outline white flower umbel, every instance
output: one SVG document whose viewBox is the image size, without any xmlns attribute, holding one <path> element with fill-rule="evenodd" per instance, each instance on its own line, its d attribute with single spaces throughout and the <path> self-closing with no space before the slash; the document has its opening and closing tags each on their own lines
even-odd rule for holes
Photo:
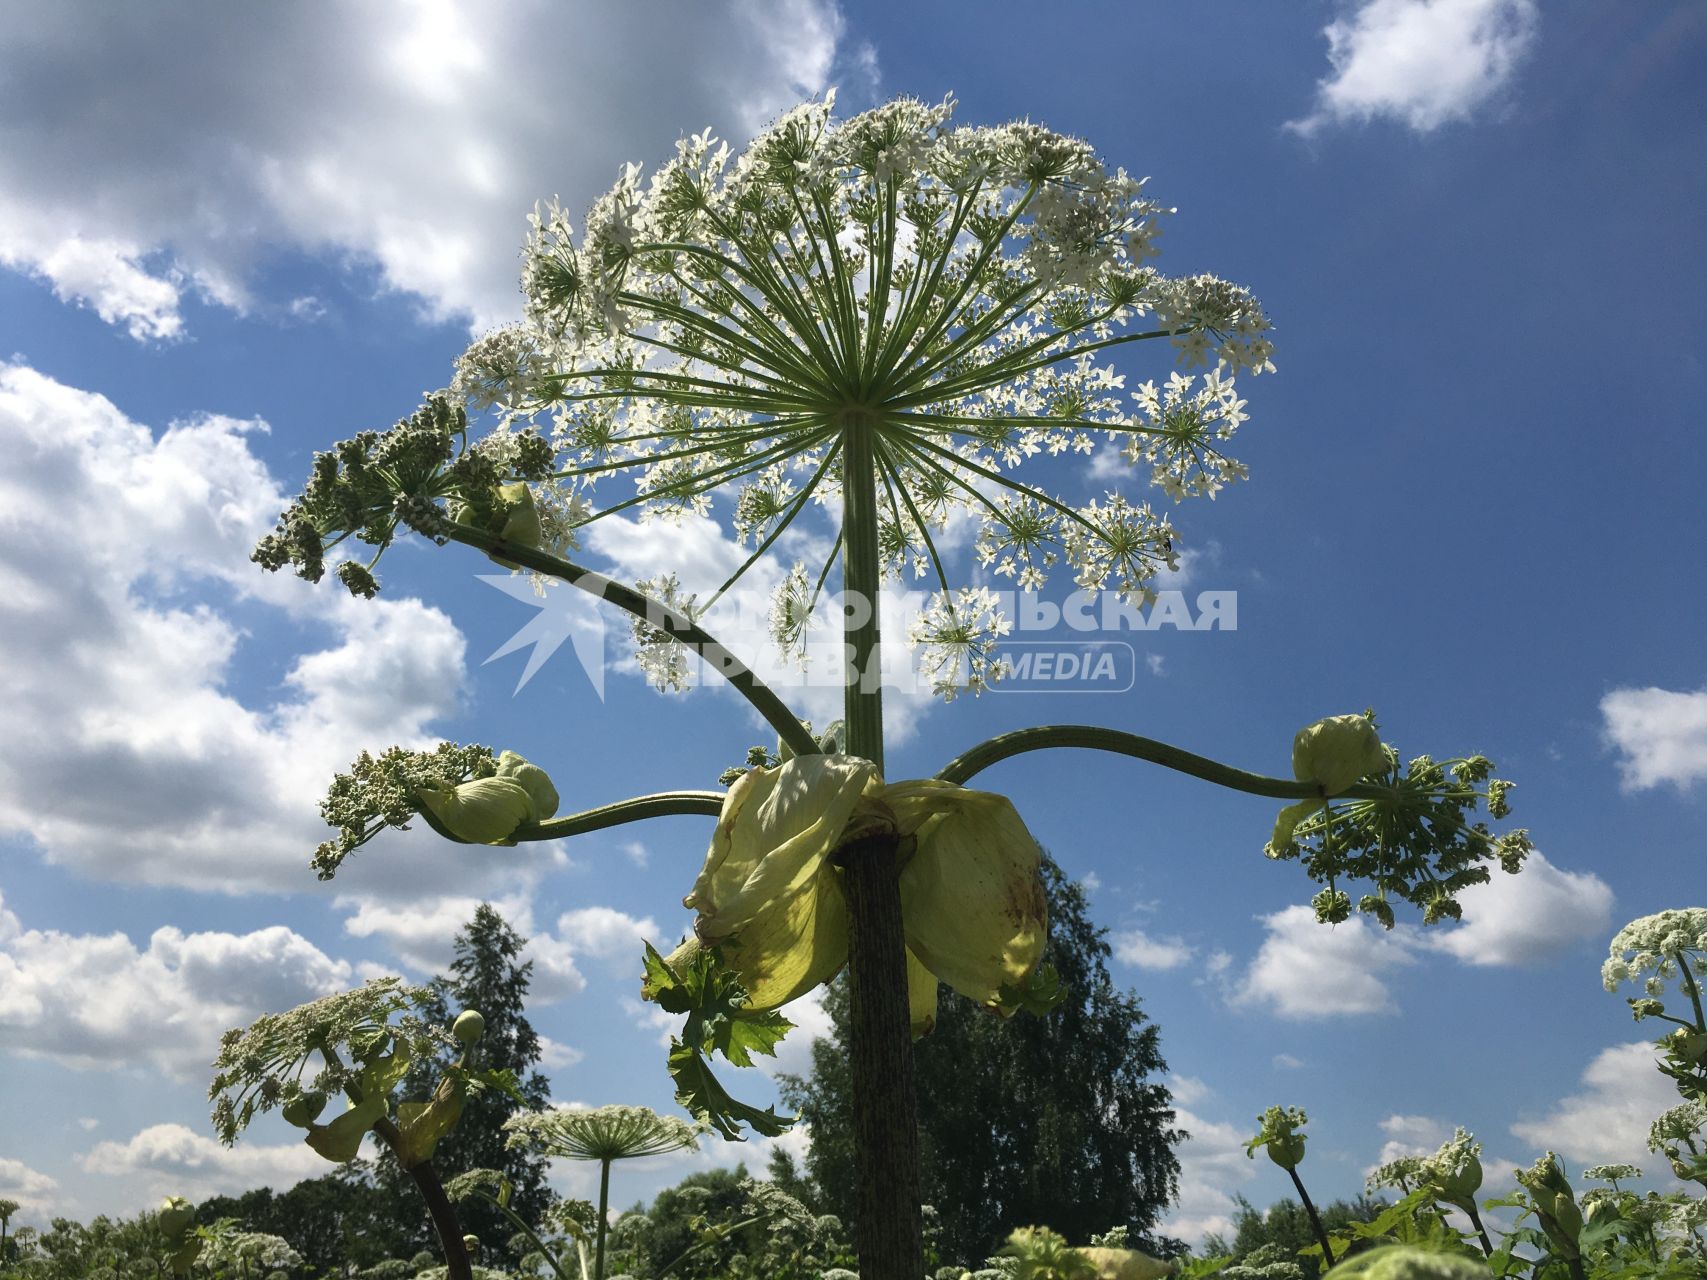
<svg viewBox="0 0 1707 1280">
<path fill-rule="evenodd" d="M 1172 530 L 1148 505 L 1117 494 L 1080 506 L 1015 477 L 1026 462 L 1112 443 L 1134 465 L 1134 481 L 1175 499 L 1209 495 L 1246 473 L 1225 451 L 1245 416 L 1233 375 L 1272 369 L 1268 321 L 1248 290 L 1207 275 L 1168 280 L 1148 265 L 1164 208 L 1144 195 L 1144 182 L 1103 164 L 1088 143 L 1024 122 L 983 129 L 950 124 L 951 106 L 902 99 L 844 121 L 833 118 L 831 95 L 788 112 L 738 155 L 704 133 L 680 142 L 675 157 L 648 176 L 631 164 L 589 212 L 579 237 L 556 204 L 536 209 L 524 257 L 525 323 L 478 340 L 460 361 L 453 389 L 471 408 L 549 426 L 558 454 L 554 488 L 582 499 L 609 474 L 625 472 L 634 487 L 586 510 L 586 520 L 630 509 L 661 517 L 711 513 L 718 490 L 733 489 L 733 530 L 754 548 L 725 589 L 811 506 L 838 498 L 847 466 L 876 486 L 882 572 L 933 575 L 942 601 L 959 598 L 935 540 L 953 512 L 977 521 L 977 556 L 992 570 L 1033 591 L 1064 561 L 1078 583 L 1143 600 L 1158 569 L 1174 564 Z M 1171 338 L 1181 363 L 1212 365 L 1201 380 L 1180 374 L 1132 393 L 1106 358 L 1125 343 Z M 794 644 L 819 595 L 792 578 L 780 588 L 778 639 Z M 838 540 L 824 562 L 800 567 L 818 585 L 848 547 Z"/>
</svg>

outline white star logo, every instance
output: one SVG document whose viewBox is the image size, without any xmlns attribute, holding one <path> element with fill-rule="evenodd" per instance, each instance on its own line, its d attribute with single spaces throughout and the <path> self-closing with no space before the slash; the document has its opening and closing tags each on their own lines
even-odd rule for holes
<svg viewBox="0 0 1707 1280">
<path fill-rule="evenodd" d="M 518 693 L 568 639 L 601 702 L 605 699 L 605 647 L 606 619 L 595 596 L 578 588 L 552 582 L 539 591 L 531 574 L 480 575 L 476 578 L 516 600 L 533 606 L 538 612 L 485 660 L 482 666 L 531 645 L 531 651 L 514 691 Z"/>
</svg>

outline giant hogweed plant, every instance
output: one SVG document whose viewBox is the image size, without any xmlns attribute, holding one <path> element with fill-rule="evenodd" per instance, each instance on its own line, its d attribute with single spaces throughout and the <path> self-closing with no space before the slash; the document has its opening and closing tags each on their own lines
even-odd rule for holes
<svg viewBox="0 0 1707 1280">
<path fill-rule="evenodd" d="M 1395 903 L 1419 906 L 1427 923 L 1457 915 L 1457 892 L 1523 860 L 1524 834 L 1494 835 L 1474 811 L 1505 817 L 1505 788 L 1484 758 L 1401 760 L 1366 716 L 1333 716 L 1298 735 L 1292 779 L 1261 776 L 1109 726 L 1042 725 L 976 744 L 929 778 L 889 781 L 885 772 L 879 592 L 887 579 L 917 574 L 934 592 L 906 639 L 945 698 L 1000 678 L 1003 619 L 990 592 L 952 577 L 942 535 L 951 519 L 972 520 L 981 569 L 1034 591 L 1055 572 L 1137 604 L 1177 554 L 1174 529 L 1141 492 L 1177 504 L 1246 477 L 1229 444 L 1246 417 L 1235 379 L 1272 370 L 1269 320 L 1248 289 L 1205 275 L 1171 279 L 1150 264 L 1164 208 L 1084 142 L 1023 121 L 990 129 L 952 124 L 950 106 L 903 100 L 842 120 L 828 97 L 790 111 L 740 152 L 699 134 L 649 177 L 631 165 L 575 231 L 556 204 L 536 210 L 523 261 L 524 322 L 478 340 L 458 362 L 450 386 L 387 431 L 366 431 L 317 456 L 308 484 L 254 558 L 318 581 L 329 568 L 356 596 L 374 595 L 382 553 L 411 532 L 589 592 L 634 617 L 642 664 L 660 686 L 680 686 L 690 653 L 727 680 L 778 734 L 775 753 L 757 750 L 724 792 L 683 789 L 560 814 L 544 773 L 515 755 L 462 745 L 365 755 L 334 783 L 322 811 L 338 832 L 313 857 L 323 879 L 378 832 L 419 819 L 449 840 L 498 845 L 571 836 L 664 814 L 700 814 L 718 819 L 704 865 L 685 901 L 697 914 L 694 936 L 670 954 L 647 950 L 644 994 L 687 1020 L 668 1057 L 681 1104 L 726 1135 L 779 1132 L 787 1119 L 733 1099 L 708 1068 L 712 1052 L 743 1066 L 789 1029 L 779 1008 L 849 967 L 854 1100 L 860 1157 L 859 1258 L 868 1280 L 918 1276 L 922 1264 L 910 1039 L 931 1029 L 939 980 L 1000 1013 L 1046 1008 L 1060 994 L 1038 965 L 1046 932 L 1037 847 L 1009 799 L 965 786 L 982 770 L 1026 751 L 1067 747 L 1123 753 L 1242 792 L 1288 801 L 1265 853 L 1304 864 L 1325 922 L 1361 911 L 1391 927 Z M 646 519 L 723 516 L 751 551 L 719 595 L 761 558 L 797 544 L 829 547 L 812 561 L 790 560 L 771 610 L 776 643 L 799 653 L 838 584 L 847 691 L 842 722 L 820 737 L 703 624 L 707 607 L 668 575 L 635 588 L 572 560 L 583 528 L 624 512 Z M 1030 463 L 1101 446 L 1126 459 L 1135 495 L 1062 496 L 1021 474 Z M 1158 348 L 1183 367 L 1131 390 L 1112 360 L 1126 349 Z M 828 518 L 833 538 L 784 539 L 791 527 Z"/>
<path fill-rule="evenodd" d="M 1666 910 L 1633 920 L 1614 935 L 1601 973 L 1608 992 L 1634 981 L 1644 994 L 1627 1000 L 1637 1020 L 1656 1018 L 1676 1026 L 1655 1042 L 1655 1067 L 1672 1080 L 1685 1101 L 1659 1115 L 1650 1127 L 1648 1149 L 1667 1163 L 1684 1188 L 1638 1194 L 1625 1185 L 1643 1178 L 1640 1167 L 1625 1162 L 1580 1169 L 1580 1179 L 1598 1186 L 1575 1188 L 1562 1159 L 1551 1150 L 1515 1173 L 1515 1191 L 1478 1201 L 1484 1178 L 1480 1144 L 1461 1127 L 1433 1155 L 1400 1157 L 1377 1168 L 1367 1180 L 1366 1191 L 1397 1190 L 1401 1197 L 1372 1220 L 1326 1231 L 1296 1171 L 1304 1156 L 1306 1116 L 1297 1108 L 1270 1108 L 1259 1120 L 1260 1130 L 1246 1148 L 1266 1147 L 1270 1158 L 1291 1175 L 1318 1242 L 1300 1252 L 1325 1259 L 1335 1276 L 1359 1270 L 1389 1270 L 1400 1276 L 1457 1275 L 1464 1276 L 1603 1278 L 1607 1277 L 1707 1277 L 1707 1024 L 1697 972 L 1707 957 L 1707 907 Z M 1516 1210 L 1515 1222 L 1496 1245 L 1479 1210 Z M 1679 1013 L 1668 1012 L 1663 998 L 1674 981 L 1686 1004 Z"/>
</svg>

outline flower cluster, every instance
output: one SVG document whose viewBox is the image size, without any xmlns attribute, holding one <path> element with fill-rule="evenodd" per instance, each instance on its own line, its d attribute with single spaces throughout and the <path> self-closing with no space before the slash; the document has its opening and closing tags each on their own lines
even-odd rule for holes
<svg viewBox="0 0 1707 1280">
<path fill-rule="evenodd" d="M 466 410 L 443 395 L 434 395 L 413 414 L 384 432 L 366 431 L 317 455 L 304 490 L 280 517 L 276 529 L 259 542 L 251 558 L 268 572 L 291 566 L 298 575 L 316 583 L 324 575 L 327 553 L 352 538 L 374 549 L 367 560 L 343 559 L 335 568 L 340 581 L 356 596 L 371 597 L 379 590 L 372 568 L 403 527 L 442 543 L 455 522 L 479 527 L 522 545 L 542 546 L 548 521 L 557 540 L 569 535 L 568 522 L 580 516 L 568 499 L 551 497 L 543 514 L 526 482 L 543 482 L 551 477 L 552 448 L 539 432 L 500 430 L 475 443 L 469 440 Z"/>
<path fill-rule="evenodd" d="M 472 744 L 465 746 L 447 742 L 430 751 L 416 751 L 394 746 L 375 756 L 365 751 L 354 761 L 348 773 L 336 774 L 321 805 L 322 817 L 339 831 L 336 839 L 319 844 L 311 860 L 320 880 L 332 879 L 345 857 L 389 827 L 407 831 L 410 820 L 421 813 L 425 795 L 450 790 L 469 780 L 491 778 L 498 772 L 498 761 L 489 747 Z"/>
<path fill-rule="evenodd" d="M 598 1108 L 556 1107 L 545 1110 L 518 1112 L 503 1123 L 508 1148 L 534 1151 L 551 1158 L 606 1161 L 651 1156 L 682 1149 L 697 1150 L 701 1129 L 678 1118 L 662 1116 L 648 1108 L 613 1104 Z"/>
<path fill-rule="evenodd" d="M 1339 886 L 1340 879 L 1368 881 L 1376 891 L 1361 896 L 1356 907 L 1391 930 L 1395 921 L 1390 895 L 1422 908 L 1425 925 L 1462 917 L 1457 894 L 1492 877 L 1486 864 L 1496 860 L 1505 872 L 1515 873 L 1532 848 L 1527 832 L 1519 828 L 1496 836 L 1484 822 L 1469 822 L 1468 815 L 1484 804 L 1491 818 L 1507 817 L 1510 783 L 1492 776 L 1493 764 L 1481 755 L 1439 762 L 1422 755 L 1401 768 L 1397 751 L 1379 741 L 1372 718 L 1365 716 L 1333 717 L 1302 730 L 1294 750 L 1294 770 L 1300 781 L 1316 781 L 1321 797 L 1284 808 L 1264 852 L 1270 859 L 1300 860 L 1310 877 L 1325 886 L 1313 900 L 1318 920 L 1333 924 L 1349 919 L 1353 901 Z M 1329 799 L 1361 780 L 1356 796 L 1333 803 Z M 1337 732 L 1306 741 L 1306 735 L 1331 727 Z"/>
<path fill-rule="evenodd" d="M 671 160 L 648 176 L 631 164 L 590 210 L 579 235 L 556 203 L 535 209 L 524 254 L 525 322 L 479 339 L 458 362 L 451 389 L 462 407 L 551 433 L 556 483 L 581 496 L 618 471 L 634 483 L 584 520 L 637 508 L 643 517 L 712 513 L 718 492 L 733 489 L 733 529 L 762 555 L 812 504 L 832 502 L 847 480 L 849 432 L 862 433 L 870 447 L 856 483 L 876 487 L 884 565 L 889 573 L 934 571 L 952 629 L 982 644 L 996 624 L 984 611 L 963 615 L 935 542 L 956 513 L 976 522 L 980 559 L 1032 590 L 1063 562 L 1079 583 L 1143 599 L 1157 571 L 1173 563 L 1172 530 L 1147 505 L 1115 495 L 1086 507 L 1067 502 L 1013 476 L 1028 459 L 1087 452 L 1106 439 L 1168 497 L 1209 496 L 1246 473 L 1225 451 L 1245 416 L 1233 376 L 1273 369 L 1268 320 L 1249 291 L 1207 275 L 1168 280 L 1148 265 L 1164 208 L 1144 194 L 1144 181 L 1105 166 L 1088 143 L 1025 122 L 984 129 L 952 124 L 952 104 L 898 100 L 847 120 L 833 117 L 833 95 L 788 111 L 738 155 L 705 133 L 681 141 Z M 1127 395 L 1123 376 L 1105 361 L 1121 344 L 1169 338 L 1185 365 L 1214 362 L 1201 381 L 1182 374 Z M 839 542 L 823 565 L 802 566 L 783 583 L 779 630 L 784 646 L 797 643 L 816 590 L 843 549 Z"/>
<path fill-rule="evenodd" d="M 1639 983 L 1650 1002 L 1632 1001 L 1633 1006 L 1658 1001 L 1668 982 L 1679 980 L 1683 994 L 1699 997 L 1700 989 L 1693 977 L 1683 977 L 1690 955 L 1707 957 L 1707 908 L 1689 908 L 1664 911 L 1628 922 L 1612 939 L 1608 958 L 1601 969 L 1605 990 L 1613 993 L 1622 982 Z M 1638 1018 L 1658 1010 L 1638 1008 Z"/>
<path fill-rule="evenodd" d="M 214 1064 L 216 1073 L 209 1090 L 215 1131 L 222 1142 L 230 1146 L 257 1114 L 286 1106 L 311 1094 L 323 1100 L 358 1085 L 367 1067 L 381 1060 L 427 1059 L 455 1042 L 445 1029 L 429 1025 L 418 1015 L 432 1004 L 427 988 L 406 987 L 398 978 L 380 978 L 354 990 L 327 996 L 284 1013 L 260 1016 L 248 1029 L 227 1031 Z M 309 1077 L 310 1061 L 319 1057 L 319 1069 Z"/>
</svg>

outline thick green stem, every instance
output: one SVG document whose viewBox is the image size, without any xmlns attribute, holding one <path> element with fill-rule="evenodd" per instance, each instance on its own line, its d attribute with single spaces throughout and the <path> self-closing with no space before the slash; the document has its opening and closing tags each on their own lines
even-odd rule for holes
<svg viewBox="0 0 1707 1280">
<path fill-rule="evenodd" d="M 608 1226 L 608 1207 L 611 1160 L 607 1158 L 601 1161 L 601 1173 L 596 1242 L 594 1280 L 604 1280 Z"/>
<path fill-rule="evenodd" d="M 836 853 L 849 910 L 849 1050 L 858 1180 L 856 1239 L 861 1275 L 867 1280 L 917 1280 L 923 1273 L 920 1173 L 905 944 L 893 834 L 853 841 Z M 848 663 L 845 714 L 848 752 L 883 766 L 877 486 L 875 424 L 867 414 L 849 411 L 843 422 L 843 581 L 848 609 L 844 631 Z"/>
<path fill-rule="evenodd" d="M 614 580 L 539 549 L 511 544 L 497 535 L 465 525 L 453 524 L 446 535 L 452 540 L 545 575 L 552 576 L 604 600 L 662 630 L 695 651 L 745 697 L 796 755 L 817 754 L 821 748 L 801 720 L 738 658 L 690 618 Z"/>
<path fill-rule="evenodd" d="M 846 672 L 845 724 L 850 753 L 871 760 L 881 773 L 883 762 L 881 672 L 879 523 L 876 452 L 876 418 L 863 413 L 851 412 L 845 415 L 842 436 L 844 521 L 843 525 L 845 641 L 850 670 Z"/>
<path fill-rule="evenodd" d="M 1494 1247 L 1481 1219 L 1473 1201 L 1467 1201 L 1464 1205 L 1470 1219 L 1478 1234 L 1486 1256 L 1491 1257 L 1494 1252 Z"/>
<path fill-rule="evenodd" d="M 1311 798 L 1322 794 L 1316 783 L 1268 777 L 1241 770 L 1159 741 L 1112 729 L 1094 726 L 1056 725 L 1030 728 L 994 737 L 961 754 L 936 774 L 939 779 L 962 784 L 981 771 L 1001 761 L 1026 752 L 1057 747 L 1093 749 L 1136 757 L 1231 789 L 1266 797 L 1295 800 Z M 1335 795 L 1350 799 L 1378 799 L 1390 796 L 1390 787 L 1365 781 Z"/>
<path fill-rule="evenodd" d="M 406 1168 L 425 1201 L 435 1230 L 445 1255 L 447 1280 L 472 1280 L 472 1269 L 460 1222 L 429 1159 Z M 402 1162 L 403 1136 L 390 1119 L 381 1119 L 375 1126 L 375 1132 Z"/>
<path fill-rule="evenodd" d="M 1333 1266 L 1335 1262 L 1330 1241 L 1320 1217 L 1299 1176 L 1293 1166 L 1288 1171 L 1311 1223 L 1315 1235 L 1324 1255 L 1324 1270 Z"/>
<path fill-rule="evenodd" d="M 1674 956 L 1683 979 L 1683 988 L 1691 998 L 1695 1016 L 1694 1030 L 1698 1032 L 1707 1032 L 1707 1015 L 1704 1015 L 1700 986 L 1690 969 L 1682 952 Z"/>
</svg>

